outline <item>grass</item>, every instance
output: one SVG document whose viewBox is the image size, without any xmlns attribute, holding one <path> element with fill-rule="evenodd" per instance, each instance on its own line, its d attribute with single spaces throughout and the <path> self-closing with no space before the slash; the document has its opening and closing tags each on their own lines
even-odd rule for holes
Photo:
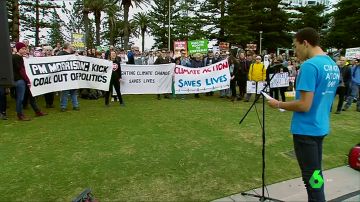
<svg viewBox="0 0 360 202">
<path fill-rule="evenodd" d="M 208 201 L 261 186 L 261 131 L 256 114 L 253 110 L 242 125 L 237 124 L 251 103 L 238 102 L 232 103 L 225 99 L 203 96 L 198 100 L 189 95 L 186 100 L 175 99 L 171 100 L 163 99 L 159 101 L 153 95 L 125 96 L 126 107 L 121 107 L 115 102 L 108 108 L 104 107 L 104 100 L 80 100 L 82 111 L 59 112 L 59 108 L 48 110 L 49 116 L 36 118 L 29 122 L 16 122 L 13 100 L 10 100 L 9 121 L 0 121 L 0 189 L 1 201 L 70 201 L 89 186 L 100 201 Z M 276 110 L 267 108 L 266 115 L 267 140 L 266 145 L 266 183 L 269 184 L 301 176 L 296 160 L 284 154 L 293 150 L 292 137 L 289 131 L 291 112 L 280 113 Z M 332 133 L 324 140 L 324 168 L 328 169 L 346 164 L 346 156 L 350 148 L 359 142 L 360 129 L 358 123 L 360 113 L 351 110 L 338 115 L 332 114 Z M 33 115 L 32 110 L 25 110 L 26 115 Z M 42 97 L 38 105 L 45 106 Z M 261 104 L 257 105 L 261 115 Z"/>
</svg>

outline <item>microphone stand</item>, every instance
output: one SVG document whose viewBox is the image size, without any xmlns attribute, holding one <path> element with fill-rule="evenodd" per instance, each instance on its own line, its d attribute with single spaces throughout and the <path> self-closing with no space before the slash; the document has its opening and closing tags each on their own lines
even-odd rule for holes
<svg viewBox="0 0 360 202">
<path fill-rule="evenodd" d="M 269 200 L 279 202 L 283 202 L 283 201 L 276 199 L 268 197 L 265 197 L 265 151 L 265 138 L 266 140 L 265 131 L 265 98 L 263 94 L 261 93 L 263 99 L 262 104 L 263 109 L 262 114 L 262 195 L 255 194 L 249 193 L 244 193 L 246 192 L 241 193 L 241 195 L 246 196 L 250 196 L 255 197 L 260 199 L 258 200 L 264 202 L 262 201 Z M 260 96 L 255 96 L 255 100 L 254 101 L 246 113 L 240 121 L 239 124 L 241 125 L 244 120 L 247 116 L 248 114 L 255 105 L 258 100 L 259 100 Z M 262 90 L 263 91 L 265 92 L 265 90 L 268 86 L 268 85 L 275 75 L 277 73 L 274 73 Z"/>
</svg>

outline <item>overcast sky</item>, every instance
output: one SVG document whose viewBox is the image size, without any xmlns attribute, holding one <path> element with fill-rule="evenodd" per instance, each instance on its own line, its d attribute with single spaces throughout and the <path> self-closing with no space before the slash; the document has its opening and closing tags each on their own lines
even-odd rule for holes
<svg viewBox="0 0 360 202">
<path fill-rule="evenodd" d="M 132 17 L 135 13 L 142 12 L 148 12 L 150 8 L 150 6 L 142 6 L 142 8 L 132 7 L 130 7 L 129 19 L 132 19 Z M 145 37 L 145 49 L 151 49 L 155 42 L 152 36 L 149 36 L 148 33 Z M 135 39 L 131 39 L 135 42 L 135 45 L 141 48 L 141 36 L 140 38 Z M 69 2 L 75 2 L 75 0 L 52 0 L 59 2 L 62 6 L 62 2 L 66 2 L 67 5 L 69 5 Z M 67 21 L 67 17 L 65 15 L 61 13 L 61 9 L 58 9 L 58 13 L 62 19 L 64 19 L 65 23 Z M 47 29 L 41 29 L 40 36 L 47 36 Z M 23 33 L 20 33 L 20 38 L 22 41 L 23 37 L 27 34 Z M 329 0 L 331 1 L 333 5 L 340 0 Z M 34 44 L 34 39 L 29 41 L 32 42 L 30 43 Z M 45 43 L 47 41 L 41 41 L 41 43 Z M 71 8 L 71 6 L 67 6 L 69 7 L 70 10 Z M 43 1 L 48 1 L 46 0 L 40 0 Z M 46 38 L 48 37 L 44 37 L 44 39 Z"/>
</svg>

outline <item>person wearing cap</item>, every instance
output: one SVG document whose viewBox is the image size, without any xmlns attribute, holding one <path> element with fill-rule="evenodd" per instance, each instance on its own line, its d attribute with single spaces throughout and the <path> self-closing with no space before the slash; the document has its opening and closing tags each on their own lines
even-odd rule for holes
<svg viewBox="0 0 360 202">
<path fill-rule="evenodd" d="M 260 81 L 265 81 L 266 79 L 266 69 L 263 63 L 261 63 L 262 58 L 260 57 L 262 56 L 256 56 L 255 59 L 256 59 L 254 64 L 253 62 L 250 66 L 249 72 L 248 75 L 248 80 L 251 81 L 259 82 Z M 250 99 L 252 94 L 248 93 L 245 98 L 244 102 L 249 102 Z M 258 94 L 257 96 L 259 96 Z"/>
</svg>

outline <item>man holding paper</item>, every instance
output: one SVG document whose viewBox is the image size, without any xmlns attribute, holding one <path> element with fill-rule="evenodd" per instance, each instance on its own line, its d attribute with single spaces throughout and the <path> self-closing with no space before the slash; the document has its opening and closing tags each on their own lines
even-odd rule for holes
<svg viewBox="0 0 360 202">
<path fill-rule="evenodd" d="M 324 186 L 321 180 L 314 181 L 314 179 L 322 179 L 321 167 L 322 157 L 322 148 L 323 138 L 329 133 L 330 111 L 339 82 L 340 74 L 339 69 L 333 60 L 323 52 L 323 50 L 319 47 L 320 37 L 314 28 L 305 28 L 297 32 L 294 38 L 295 51 L 297 56 L 303 63 L 300 68 L 296 83 L 296 96 L 294 101 L 286 102 L 281 102 L 275 99 L 270 98 L 268 102 L 272 108 L 281 108 L 290 111 L 294 111 L 291 126 L 291 131 L 293 135 L 294 148 L 308 195 L 308 201 L 325 201 L 324 190 Z"/>
</svg>

